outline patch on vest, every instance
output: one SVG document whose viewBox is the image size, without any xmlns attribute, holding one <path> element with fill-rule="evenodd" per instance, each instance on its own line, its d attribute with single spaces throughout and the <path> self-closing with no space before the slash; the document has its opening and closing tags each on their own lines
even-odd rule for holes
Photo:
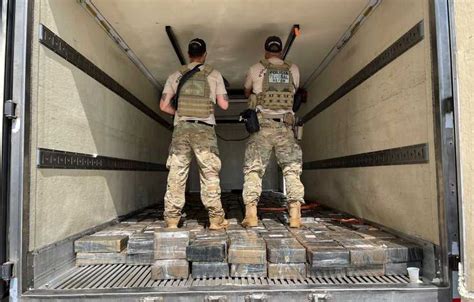
<svg viewBox="0 0 474 302">
<path fill-rule="evenodd" d="M 268 73 L 268 79 L 269 83 L 282 84 L 289 84 L 290 82 L 290 76 L 289 71 L 279 70 L 269 70 Z"/>
<path fill-rule="evenodd" d="M 182 95 L 196 96 L 200 96 L 204 97 L 205 95 L 205 82 L 201 80 L 189 80 L 183 85 L 182 90 Z"/>
</svg>

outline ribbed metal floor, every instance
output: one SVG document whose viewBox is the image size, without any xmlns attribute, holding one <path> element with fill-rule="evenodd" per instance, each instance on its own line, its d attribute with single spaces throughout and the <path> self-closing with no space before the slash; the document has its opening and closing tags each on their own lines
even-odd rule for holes
<svg viewBox="0 0 474 302">
<path fill-rule="evenodd" d="M 112 265 L 95 265 L 79 267 L 74 268 L 50 283 L 40 288 L 43 289 L 73 290 L 82 289 L 107 289 L 130 288 L 187 288 L 205 286 L 236 286 L 240 287 L 251 286 L 272 286 L 323 285 L 376 285 L 405 284 L 409 283 L 408 277 L 403 275 L 389 276 L 330 277 L 320 278 L 309 278 L 296 280 L 284 279 L 256 278 L 202 278 L 196 279 L 190 278 L 182 280 L 167 280 L 155 281 L 150 278 L 151 272 L 150 266 L 134 266 L 123 264 L 114 264 Z"/>
</svg>

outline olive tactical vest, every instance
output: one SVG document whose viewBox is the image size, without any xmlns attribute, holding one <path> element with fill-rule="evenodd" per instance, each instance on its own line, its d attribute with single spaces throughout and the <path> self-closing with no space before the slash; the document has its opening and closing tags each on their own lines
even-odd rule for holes
<svg viewBox="0 0 474 302">
<path fill-rule="evenodd" d="M 268 60 L 259 61 L 266 69 L 262 85 L 262 92 L 257 95 L 257 103 L 266 109 L 275 110 L 291 110 L 293 105 L 295 89 L 292 75 L 290 70 L 291 64 L 285 61 L 282 65 L 271 64 Z"/>
<path fill-rule="evenodd" d="M 210 94 L 210 87 L 207 79 L 209 75 L 214 69 L 208 65 L 204 65 L 202 70 L 196 73 L 190 78 L 186 82 L 181 89 L 178 101 L 179 104 L 177 112 L 179 116 L 193 117 L 198 118 L 206 118 L 214 113 L 214 104 L 212 101 Z M 191 70 L 187 66 L 183 66 L 180 71 L 182 75 Z"/>
</svg>

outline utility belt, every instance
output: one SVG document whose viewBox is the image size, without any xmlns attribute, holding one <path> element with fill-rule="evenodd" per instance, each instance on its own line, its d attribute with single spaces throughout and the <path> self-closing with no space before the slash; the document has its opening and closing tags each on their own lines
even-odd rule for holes
<svg viewBox="0 0 474 302">
<path fill-rule="evenodd" d="M 198 124 L 204 125 L 210 127 L 212 127 L 213 129 L 214 125 L 212 124 L 210 124 L 203 121 L 195 120 L 184 120 L 183 122 Z"/>
<path fill-rule="evenodd" d="M 276 115 L 272 114 L 265 114 L 261 112 L 258 112 L 257 115 L 260 119 L 267 120 L 271 120 L 277 122 L 283 123 L 287 126 L 294 126 L 295 122 L 295 118 L 293 114 L 289 113 Z"/>
</svg>

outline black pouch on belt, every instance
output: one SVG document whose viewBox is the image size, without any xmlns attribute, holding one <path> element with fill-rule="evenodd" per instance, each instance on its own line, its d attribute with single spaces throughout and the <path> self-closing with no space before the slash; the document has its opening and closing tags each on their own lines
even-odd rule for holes
<svg viewBox="0 0 474 302">
<path fill-rule="evenodd" d="M 251 134 L 259 131 L 260 127 L 256 111 L 252 109 L 248 109 L 240 113 L 240 119 L 244 121 L 245 122 L 246 130 Z"/>
<path fill-rule="evenodd" d="M 297 112 L 299 109 L 302 103 L 306 103 L 307 99 L 307 92 L 306 90 L 302 88 L 298 88 L 294 96 L 294 100 L 292 110 L 294 111 L 292 112 Z"/>
</svg>

